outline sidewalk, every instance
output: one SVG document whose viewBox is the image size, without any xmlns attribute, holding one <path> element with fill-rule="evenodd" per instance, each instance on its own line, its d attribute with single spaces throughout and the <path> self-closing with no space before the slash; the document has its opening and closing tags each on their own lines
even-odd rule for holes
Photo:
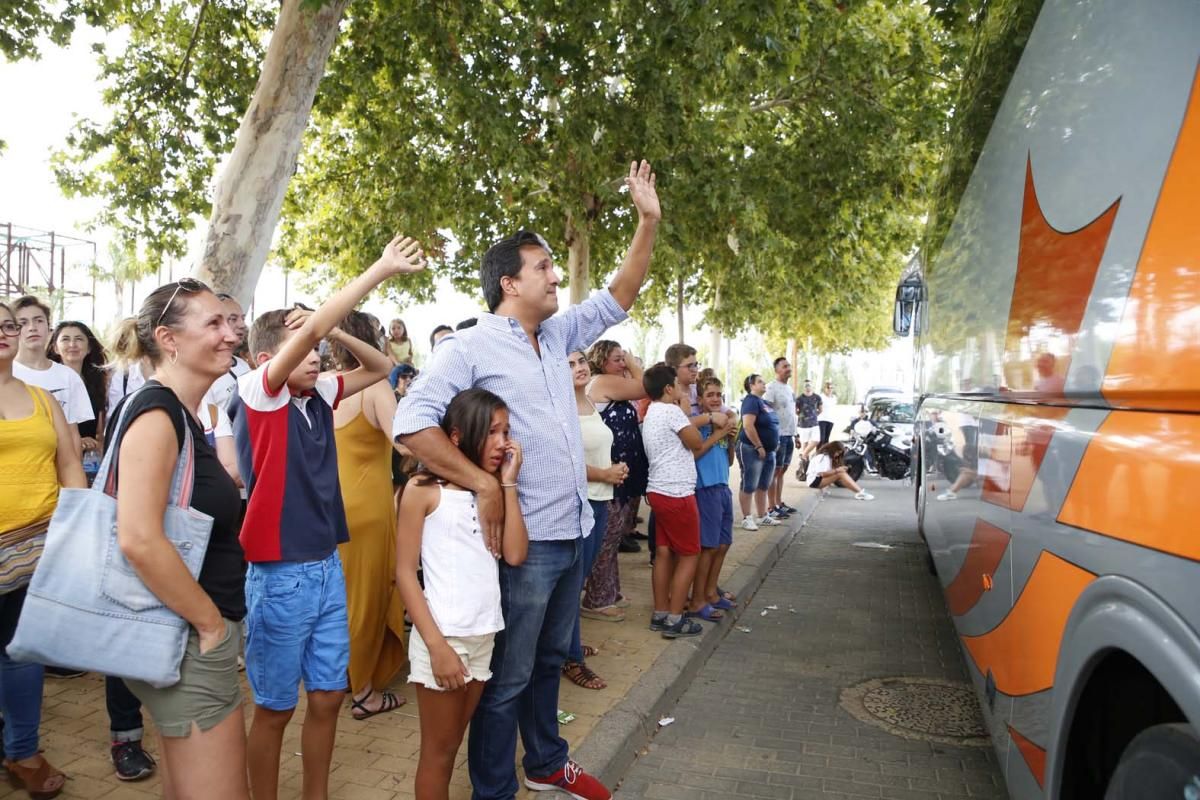
<svg viewBox="0 0 1200 800">
<path fill-rule="evenodd" d="M 661 710 L 671 706 L 731 624 L 707 625 L 704 637 L 670 642 L 646 628 L 650 613 L 650 570 L 644 541 L 643 552 L 619 556 L 623 591 L 633 602 L 621 624 L 583 619 L 583 640 L 601 651 L 587 663 L 609 684 L 604 691 L 585 690 L 563 680 L 560 707 L 577 718 L 560 729 L 579 762 L 611 783 L 618 779 L 652 731 Z M 70 680 L 47 678 L 42 723 L 42 745 L 48 759 L 70 777 L 60 797 L 90 800 L 143 800 L 161 796 L 157 778 L 125 785 L 114 777 L 108 755 L 108 726 L 102 678 L 92 675 Z M 341 717 L 331 782 L 331 796 L 337 800 L 398 800 L 411 797 L 420 740 L 415 695 L 402 676 L 391 689 L 409 700 L 400 710 L 360 722 L 350 717 L 348 703 Z M 816 494 L 798 486 L 790 474 L 784 499 L 802 510 L 785 525 L 749 533 L 735 526 L 734 543 L 726 560 L 721 585 L 744 598 L 749 596 L 816 503 Z M 299 738 L 304 698 L 285 737 L 281 776 L 281 798 L 299 797 L 301 773 Z M 451 800 L 468 800 L 470 792 L 465 766 L 465 742 L 451 790 Z M 0 780 L 0 798 L 27 796 Z M 153 729 L 147 717 L 147 750 L 158 752 Z M 246 702 L 247 724 L 254 708 Z M 522 790 L 521 798 L 539 794 Z"/>
<path fill-rule="evenodd" d="M 1006 797 L 1004 784 L 969 685 L 958 641 L 947 613 L 937 579 L 927 571 L 924 546 L 916 533 L 910 488 L 900 483 L 868 479 L 863 486 L 878 498 L 873 502 L 856 502 L 844 491 L 831 491 L 767 577 L 738 621 L 674 706 L 664 711 L 675 722 L 659 729 L 621 781 L 617 795 L 622 800 L 737 800 L 741 798 L 941 800 Z"/>
</svg>

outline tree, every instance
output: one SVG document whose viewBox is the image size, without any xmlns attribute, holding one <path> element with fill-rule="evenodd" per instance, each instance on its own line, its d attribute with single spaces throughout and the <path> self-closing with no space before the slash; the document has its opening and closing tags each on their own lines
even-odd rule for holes
<svg viewBox="0 0 1200 800">
<path fill-rule="evenodd" d="M 458 286 L 475 288 L 476 263 L 489 242 L 520 224 L 564 244 L 575 297 L 616 268 L 634 220 L 618 197 L 619 181 L 630 159 L 645 156 L 655 164 L 666 209 L 652 272 L 637 311 L 646 319 L 679 299 L 709 306 L 708 321 L 729 334 L 747 326 L 813 337 L 819 348 L 838 349 L 880 342 L 890 286 L 913 244 L 947 104 L 943 19 L 955 19 L 953 3 L 930 10 L 917 0 L 748 4 L 739 0 L 612 0 L 599 4 L 563 4 L 550 0 L 477 4 L 363 0 L 347 6 L 283 211 L 280 256 L 288 266 L 341 279 L 360 270 L 398 226 L 443 251 L 443 262 Z M 256 116 L 251 94 L 266 33 L 281 30 L 296 2 L 209 0 L 196 4 L 124 0 L 90 0 L 108 9 L 102 24 L 128 27 L 130 45 L 119 55 L 100 54 L 112 123 L 82 122 L 60 158 L 60 180 L 67 189 L 108 198 L 104 221 L 142 242 L 149 259 L 180 255 L 187 226 L 212 209 L 205 268 L 225 287 L 252 284 L 274 227 L 273 205 L 300 137 L 303 103 L 262 152 L 265 163 L 239 201 L 224 193 L 245 171 L 236 152 Z M 311 20 L 321 13 L 328 43 L 344 2 L 307 3 Z M 206 189 L 216 163 L 236 143 L 235 153 L 211 204 Z M 285 73 L 266 69 L 256 91 L 270 96 Z M 428 276 L 404 289 L 428 299 L 433 283 Z M 312 46 L 307 85 L 319 70 L 321 47 Z M 236 257 L 216 255 L 231 240 Z"/>
</svg>

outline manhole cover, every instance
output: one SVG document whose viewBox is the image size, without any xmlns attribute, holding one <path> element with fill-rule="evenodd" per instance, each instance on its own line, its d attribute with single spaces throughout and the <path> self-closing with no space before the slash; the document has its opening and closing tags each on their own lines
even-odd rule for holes
<svg viewBox="0 0 1200 800">
<path fill-rule="evenodd" d="M 984 747 L 990 743 L 980 716 L 977 700 L 970 686 L 956 682 L 925 678 L 893 677 L 869 680 L 843 690 L 840 698 L 842 707 L 861 721 L 905 738 L 962 746 Z"/>
</svg>

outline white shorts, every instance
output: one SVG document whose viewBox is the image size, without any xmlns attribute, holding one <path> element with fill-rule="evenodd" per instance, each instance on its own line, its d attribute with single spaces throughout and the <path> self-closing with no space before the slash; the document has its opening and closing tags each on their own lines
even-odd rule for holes
<svg viewBox="0 0 1200 800">
<path fill-rule="evenodd" d="M 446 637 L 446 641 L 460 657 L 470 676 L 469 680 L 485 682 L 492 677 L 490 666 L 493 651 L 495 633 L 474 636 L 454 637 Z M 410 670 L 408 682 L 419 684 L 436 691 L 445 691 L 438 685 L 432 669 L 431 658 L 428 650 L 416 627 L 412 627 L 409 638 L 409 652 Z"/>
<path fill-rule="evenodd" d="M 798 429 L 797 436 L 801 444 L 820 441 L 820 430 L 818 426 L 804 428 L 804 427 Z"/>
</svg>

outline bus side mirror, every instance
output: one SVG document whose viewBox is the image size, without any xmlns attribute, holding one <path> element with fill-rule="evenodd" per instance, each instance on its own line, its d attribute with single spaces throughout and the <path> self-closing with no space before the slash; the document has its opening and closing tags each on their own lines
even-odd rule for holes
<svg viewBox="0 0 1200 800">
<path fill-rule="evenodd" d="M 913 324 L 923 292 L 923 285 L 920 275 L 914 272 L 905 277 L 897 287 L 893 315 L 893 330 L 897 336 L 907 336 L 913 331 Z"/>
</svg>

